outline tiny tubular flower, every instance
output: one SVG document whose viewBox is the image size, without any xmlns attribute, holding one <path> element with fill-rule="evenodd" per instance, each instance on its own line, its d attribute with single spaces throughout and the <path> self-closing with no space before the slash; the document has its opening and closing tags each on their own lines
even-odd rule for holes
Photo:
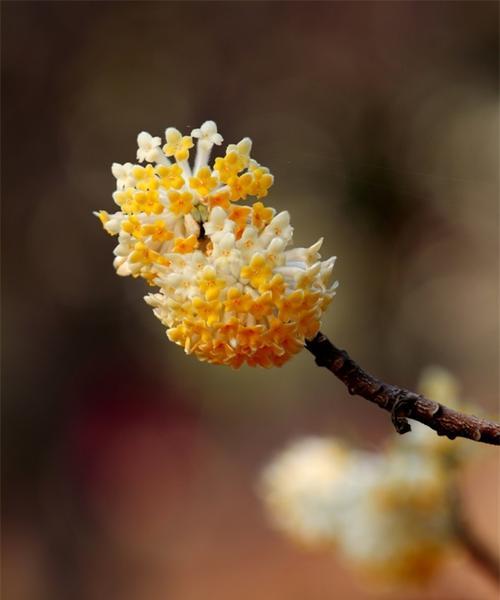
<svg viewBox="0 0 500 600">
<path fill-rule="evenodd" d="M 234 221 L 235 225 L 235 232 L 238 239 L 240 238 L 249 220 L 249 218 L 252 213 L 252 209 L 247 206 L 239 206 L 233 205 L 230 209 L 228 216 L 230 220 Z"/>
<path fill-rule="evenodd" d="M 190 213 L 193 207 L 193 194 L 188 191 L 182 191 L 172 190 L 168 192 L 168 196 L 170 203 L 169 209 L 176 215 L 186 215 Z"/>
<path fill-rule="evenodd" d="M 173 189 L 177 190 L 181 189 L 184 185 L 184 180 L 182 176 L 182 170 L 177 163 L 169 166 L 161 165 L 156 168 L 156 172 L 159 177 L 160 181 L 160 185 L 166 190 Z"/>
<path fill-rule="evenodd" d="M 132 174 L 132 169 L 133 165 L 130 163 L 121 164 L 117 163 L 112 163 L 112 175 L 116 178 L 117 182 L 117 189 L 121 190 L 122 189 L 134 186 L 135 180 Z"/>
<path fill-rule="evenodd" d="M 254 304 L 252 297 L 248 294 L 243 292 L 239 289 L 235 287 L 232 287 L 227 290 L 226 299 L 224 303 L 225 309 L 228 313 L 248 313 L 253 308 Z"/>
<path fill-rule="evenodd" d="M 210 209 L 217 207 L 219 207 L 227 211 L 229 210 L 231 204 L 230 201 L 230 194 L 228 190 L 222 190 L 215 193 L 213 193 L 207 196 L 206 200 Z"/>
<path fill-rule="evenodd" d="M 252 223 L 259 231 L 269 224 L 274 215 L 273 208 L 265 207 L 262 202 L 258 202 L 253 204 L 252 209 Z"/>
<path fill-rule="evenodd" d="M 185 254 L 192 253 L 194 249 L 198 247 L 198 242 L 197 238 L 193 235 L 186 238 L 176 238 L 174 242 L 173 252 L 176 252 L 181 254 Z"/>
<path fill-rule="evenodd" d="M 196 173 L 195 177 L 191 178 L 190 183 L 190 187 L 198 192 L 201 196 L 205 196 L 209 194 L 217 185 L 217 179 L 213 177 L 210 168 L 206 166 L 199 169 Z"/>
<path fill-rule="evenodd" d="M 168 157 L 174 156 L 177 161 L 186 161 L 189 157 L 189 151 L 194 145 L 191 136 L 182 136 L 181 132 L 175 128 L 170 127 L 165 130 L 166 143 L 163 148 L 164 153 Z"/>
<path fill-rule="evenodd" d="M 251 194 L 259 198 L 262 198 L 268 195 L 268 191 L 272 185 L 274 180 L 273 176 L 269 173 L 265 172 L 262 168 L 258 168 L 252 171 Z"/>
<path fill-rule="evenodd" d="M 265 286 L 266 282 L 270 280 L 272 273 L 272 269 L 262 254 L 254 254 L 249 264 L 249 265 L 242 267 L 240 274 L 241 280 L 244 282 L 249 282 L 251 286 L 258 290 Z"/>
<path fill-rule="evenodd" d="M 220 295 L 222 290 L 226 287 L 226 283 L 225 279 L 218 279 L 216 269 L 211 266 L 204 267 L 204 269 L 199 279 L 199 287 L 202 293 L 204 294 L 207 301 L 216 300 Z"/>
<path fill-rule="evenodd" d="M 149 224 L 145 224 L 140 230 L 140 238 L 144 237 L 149 238 L 156 242 L 163 242 L 171 240 L 173 237 L 173 233 L 166 228 L 166 223 L 162 220 L 158 220 L 153 223 Z"/>
<path fill-rule="evenodd" d="M 187 137 L 173 127 L 165 129 L 166 144 L 161 148 L 161 139 L 145 132 L 139 133 L 137 159 L 146 166 L 114 163 L 111 170 L 117 181 L 113 198 L 119 209 L 114 215 L 103 211 L 95 213 L 107 233 L 117 237 L 114 265 L 118 275 L 142 278 L 158 289 L 144 298 L 166 329 L 168 338 L 201 360 L 237 368 L 243 364 L 267 367 L 283 365 L 302 349 L 305 341 L 317 331 L 322 313 L 335 294 L 336 283 L 330 284 L 333 260 L 320 261 L 320 242 L 308 248 L 290 248 L 293 232 L 288 211 L 277 212 L 259 200 L 268 194 L 274 179 L 268 170 L 250 157 L 252 142 L 248 137 L 228 146 L 224 155 L 209 165 L 211 148 L 223 142 L 214 122 L 207 121 Z M 194 138 L 198 141 L 192 167 L 188 161 Z M 235 204 L 250 199 L 249 205 Z"/>
<path fill-rule="evenodd" d="M 210 147 L 214 145 L 221 145 L 223 141 L 221 134 L 217 132 L 217 127 L 214 121 L 207 121 L 202 124 L 200 128 L 194 129 L 191 133 L 192 137 L 198 138 L 198 144 L 202 144 Z"/>
<path fill-rule="evenodd" d="M 137 138 L 138 149 L 137 152 L 137 160 L 140 162 L 153 162 L 157 161 L 161 154 L 161 151 L 159 147 L 161 143 L 161 137 L 152 137 L 148 132 L 141 132 Z"/>
</svg>

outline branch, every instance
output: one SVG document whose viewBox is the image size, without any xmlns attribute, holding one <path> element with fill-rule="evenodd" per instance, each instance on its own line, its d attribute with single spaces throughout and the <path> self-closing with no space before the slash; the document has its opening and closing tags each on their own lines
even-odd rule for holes
<svg viewBox="0 0 500 600">
<path fill-rule="evenodd" d="M 306 341 L 305 346 L 314 356 L 317 365 L 327 368 L 346 385 L 350 394 L 360 396 L 376 404 L 381 408 L 390 412 L 397 432 L 402 434 L 412 430 L 406 418 L 411 418 L 424 424 L 435 430 L 438 434 L 452 439 L 460 437 L 495 445 L 500 445 L 500 424 L 456 411 L 408 390 L 382 382 L 365 371 L 351 359 L 346 352 L 335 347 L 321 331 L 313 339 Z"/>
</svg>

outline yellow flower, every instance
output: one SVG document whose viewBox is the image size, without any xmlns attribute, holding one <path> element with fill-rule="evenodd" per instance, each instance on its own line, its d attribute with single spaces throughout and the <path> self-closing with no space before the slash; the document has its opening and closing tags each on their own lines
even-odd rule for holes
<svg viewBox="0 0 500 600">
<path fill-rule="evenodd" d="M 236 201 L 241 199 L 245 199 L 250 192 L 252 184 L 252 175 L 249 173 L 245 173 L 240 176 L 234 175 L 229 178 L 227 182 L 230 189 L 231 199 L 232 201 Z"/>
<path fill-rule="evenodd" d="M 166 228 L 165 222 L 161 220 L 158 220 L 153 223 L 144 225 L 141 229 L 141 237 L 151 237 L 152 240 L 156 242 L 163 242 L 171 240 L 173 237 L 173 233 Z"/>
<path fill-rule="evenodd" d="M 271 266 L 266 261 L 262 254 L 255 254 L 252 258 L 249 265 L 242 267 L 240 274 L 243 281 L 249 281 L 252 286 L 256 289 L 259 290 L 264 287 L 271 277 L 272 271 Z"/>
<path fill-rule="evenodd" d="M 250 313 L 258 320 L 273 314 L 275 305 L 274 304 L 271 292 L 267 291 L 265 293 L 259 296 L 254 300 L 250 309 Z"/>
<path fill-rule="evenodd" d="M 191 188 L 197 191 L 201 196 L 205 196 L 217 186 L 217 179 L 214 177 L 212 177 L 212 173 L 208 166 L 200 168 L 195 177 L 191 178 L 190 183 Z"/>
<path fill-rule="evenodd" d="M 236 223 L 236 229 L 235 233 L 238 238 L 240 237 L 247 223 L 248 219 L 251 214 L 252 210 L 250 207 L 244 206 L 238 206 L 232 205 L 229 212 L 228 217 L 230 219 Z"/>
<path fill-rule="evenodd" d="M 184 215 L 188 214 L 192 211 L 193 207 L 193 194 L 188 191 L 181 192 L 174 190 L 168 192 L 168 196 L 170 203 L 169 209 L 176 215 Z"/>
<path fill-rule="evenodd" d="M 223 279 L 217 279 L 216 270 L 212 267 L 206 267 L 203 272 L 198 282 L 200 290 L 204 293 L 206 300 L 210 301 L 215 300 L 218 298 L 221 292 L 226 286 L 226 281 Z"/>
<path fill-rule="evenodd" d="M 143 235 L 143 228 L 141 225 L 141 221 L 135 216 L 130 216 L 127 220 L 123 222 L 121 227 L 124 232 L 128 233 L 134 237 L 138 239 L 142 239 Z"/>
<path fill-rule="evenodd" d="M 248 313 L 253 305 L 253 301 L 251 296 L 249 294 L 243 293 L 238 289 L 234 287 L 227 289 L 227 299 L 224 303 L 225 308 L 227 312 L 242 313 Z"/>
<path fill-rule="evenodd" d="M 248 347 L 252 349 L 257 347 L 259 340 L 264 332 L 264 328 L 261 324 L 256 326 L 244 326 L 239 328 L 237 336 L 237 340 L 239 345 L 244 349 Z"/>
<path fill-rule="evenodd" d="M 198 317 L 204 321 L 209 326 L 213 325 L 218 322 L 220 313 L 222 306 L 220 302 L 216 300 L 210 301 L 205 301 L 200 298 L 196 297 L 192 301 L 193 308 L 194 308 Z"/>
<path fill-rule="evenodd" d="M 220 191 L 216 193 L 210 194 L 207 198 L 208 205 L 210 209 L 218 206 L 227 211 L 230 207 L 230 195 L 228 191 Z"/>
<path fill-rule="evenodd" d="M 197 238 L 193 235 L 192 235 L 187 238 L 176 238 L 174 241 L 174 246 L 172 251 L 182 254 L 192 253 L 198 246 L 198 242 Z"/>
<path fill-rule="evenodd" d="M 174 189 L 177 190 L 181 189 L 184 185 L 184 180 L 182 176 L 183 171 L 179 165 L 174 164 L 169 166 L 159 165 L 156 169 L 156 173 L 158 174 L 161 186 L 166 190 Z"/>
<path fill-rule="evenodd" d="M 236 152 L 231 152 L 224 157 L 215 158 L 215 168 L 218 172 L 220 180 L 224 183 L 226 183 L 232 178 L 236 176 L 244 167 L 244 161 L 240 158 Z"/>
<path fill-rule="evenodd" d="M 266 172 L 260 167 L 252 171 L 252 175 L 251 194 L 256 196 L 260 198 L 267 196 L 269 188 L 273 185 L 273 177 L 270 173 Z"/>
<path fill-rule="evenodd" d="M 177 161 L 186 161 L 189 157 L 189 149 L 193 147 L 194 143 L 190 136 L 182 136 L 181 132 L 174 128 L 167 128 L 165 135 L 167 143 L 164 145 L 163 150 L 167 157 L 174 156 Z"/>
<path fill-rule="evenodd" d="M 259 230 L 263 229 L 271 220 L 273 216 L 273 211 L 271 208 L 265 207 L 262 202 L 258 202 L 253 204 L 252 219 L 253 225 Z"/>
</svg>

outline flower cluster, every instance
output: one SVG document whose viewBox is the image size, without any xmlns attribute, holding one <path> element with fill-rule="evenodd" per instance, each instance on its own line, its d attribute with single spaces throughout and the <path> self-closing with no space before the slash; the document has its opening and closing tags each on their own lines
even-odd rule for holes
<svg viewBox="0 0 500 600">
<path fill-rule="evenodd" d="M 212 168 L 208 164 L 212 146 L 222 144 L 222 139 L 214 122 L 208 121 L 185 137 L 176 128 L 167 128 L 163 147 L 161 138 L 143 132 L 138 135 L 137 161 L 146 165 L 113 163 L 112 172 L 118 183 L 113 197 L 120 210 L 112 214 L 102 211 L 96 213 L 108 233 L 118 237 L 114 265 L 119 275 L 141 277 L 159 290 L 144 297 L 167 330 L 169 339 L 204 361 L 238 367 L 244 363 L 254 366 L 280 366 L 302 349 L 305 340 L 317 334 L 321 315 L 335 294 L 336 283 L 329 284 L 335 258 L 322 261 L 319 253 L 322 239 L 308 248 L 290 248 L 293 232 L 288 211 L 278 212 L 262 203 L 273 183 L 273 175 L 250 156 L 252 143 L 249 137 L 227 147 L 224 155 L 216 158 Z M 195 161 L 189 162 L 195 138 L 197 142 Z M 249 206 L 239 203 L 254 197 Z"/>
<path fill-rule="evenodd" d="M 263 471 L 260 486 L 261 495 L 274 526 L 302 544 L 337 547 L 348 561 L 364 573 L 386 583 L 405 585 L 425 581 L 433 574 L 441 560 L 456 542 L 456 527 L 454 493 L 456 470 L 449 467 L 458 466 L 466 456 L 460 446 L 433 443 L 437 436 L 427 429 L 432 435 L 426 436 L 420 431 L 395 438 L 379 453 L 355 450 L 331 438 L 309 437 L 296 441 L 278 455 Z M 442 370 L 431 369 L 424 376 L 421 388 L 434 388 L 441 400 L 456 400 L 456 387 L 451 376 Z"/>
</svg>

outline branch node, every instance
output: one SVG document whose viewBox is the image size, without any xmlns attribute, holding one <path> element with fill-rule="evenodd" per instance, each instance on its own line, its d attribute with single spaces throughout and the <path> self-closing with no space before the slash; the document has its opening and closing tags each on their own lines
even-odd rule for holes
<svg viewBox="0 0 500 600">
<path fill-rule="evenodd" d="M 402 389 L 397 395 L 391 411 L 391 416 L 392 422 L 396 430 L 400 435 L 411 431 L 411 427 L 407 419 L 410 416 L 416 400 L 418 399 L 418 396 L 410 393 Z"/>
<path fill-rule="evenodd" d="M 435 417 L 441 412 L 442 408 L 442 407 L 440 404 L 436 402 L 431 401 L 429 402 L 433 402 L 433 405 L 431 409 L 430 408 L 430 413 L 431 417 Z"/>
</svg>

